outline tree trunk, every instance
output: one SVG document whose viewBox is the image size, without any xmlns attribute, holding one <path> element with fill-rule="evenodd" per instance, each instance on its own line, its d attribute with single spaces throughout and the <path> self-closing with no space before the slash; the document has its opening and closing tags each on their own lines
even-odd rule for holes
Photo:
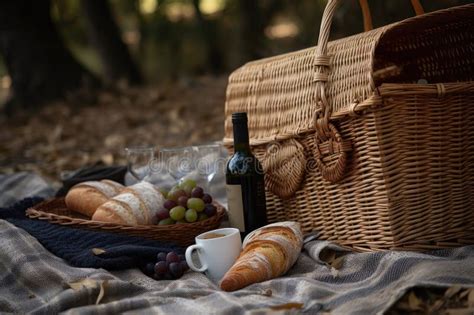
<svg viewBox="0 0 474 315">
<path fill-rule="evenodd" d="M 200 0 L 193 0 L 193 4 L 196 14 L 198 23 L 201 31 L 202 36 L 204 40 L 207 44 L 207 63 L 212 73 L 216 74 L 223 71 L 223 57 L 221 52 L 218 46 L 216 31 L 214 27 L 204 17 L 200 9 Z"/>
<path fill-rule="evenodd" d="M 241 0 L 239 1 L 242 20 L 242 36 L 243 52 L 245 61 L 259 59 L 263 56 L 264 25 L 262 14 L 258 2 L 260 1 L 252 0 Z"/>
<path fill-rule="evenodd" d="M 142 83 L 142 78 L 141 74 L 133 60 L 127 47 L 122 40 L 120 31 L 112 14 L 109 4 L 107 0 L 84 0 L 80 1 L 87 23 L 87 27 L 90 39 L 93 45 L 97 48 L 103 64 L 107 81 L 114 83 L 124 78 L 129 84 L 133 85 Z"/>
<path fill-rule="evenodd" d="M 9 100 L 6 105 L 6 111 L 14 110 L 13 106 L 21 105 L 25 108 L 31 108 L 39 104 L 64 97 L 68 94 L 83 88 L 96 87 L 99 83 L 96 78 L 78 63 L 64 45 L 51 19 L 50 13 L 51 5 L 50 0 L 18 0 L 14 1 L 0 1 L 0 52 L 3 57 L 12 82 Z"/>
</svg>

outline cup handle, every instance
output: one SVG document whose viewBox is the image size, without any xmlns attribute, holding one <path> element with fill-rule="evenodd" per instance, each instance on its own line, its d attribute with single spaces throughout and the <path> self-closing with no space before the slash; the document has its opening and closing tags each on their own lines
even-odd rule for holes
<svg viewBox="0 0 474 315">
<path fill-rule="evenodd" d="M 197 272 L 203 272 L 207 270 L 207 264 L 202 264 L 201 268 L 196 267 L 193 262 L 192 259 L 192 252 L 196 249 L 202 249 L 202 246 L 196 244 L 196 245 L 189 246 L 186 250 L 185 255 L 186 261 L 188 265 L 190 268 L 191 269 Z"/>
</svg>

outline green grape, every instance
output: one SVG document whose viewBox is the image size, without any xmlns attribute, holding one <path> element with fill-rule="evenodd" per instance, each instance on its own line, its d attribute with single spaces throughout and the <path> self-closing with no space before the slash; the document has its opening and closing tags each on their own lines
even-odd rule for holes
<svg viewBox="0 0 474 315">
<path fill-rule="evenodd" d="M 188 223 L 185 219 L 181 219 L 183 220 L 176 221 L 176 224 L 187 224 Z"/>
<path fill-rule="evenodd" d="M 175 223 L 175 221 L 173 219 L 169 218 L 162 220 L 159 221 L 158 225 L 170 225 Z"/>
<path fill-rule="evenodd" d="M 184 218 L 186 210 L 184 207 L 180 206 L 175 206 L 177 207 L 172 208 L 169 213 L 171 219 L 175 220 L 176 221 L 182 220 Z"/>
<path fill-rule="evenodd" d="M 195 180 L 189 179 L 187 179 L 185 180 L 178 185 L 181 188 L 185 188 L 182 186 L 187 186 L 191 187 L 191 191 L 192 189 L 192 188 L 196 187 L 197 184 Z"/>
<path fill-rule="evenodd" d="M 191 223 L 196 221 L 198 217 L 196 210 L 192 209 L 188 209 L 185 214 L 185 217 L 186 221 Z"/>
<path fill-rule="evenodd" d="M 199 216 L 198 221 L 202 221 L 208 219 L 208 216 L 204 213 L 200 213 Z"/>
<path fill-rule="evenodd" d="M 203 200 L 199 198 L 189 198 L 187 202 L 187 206 L 188 208 L 196 210 L 198 212 L 200 212 L 204 210 L 205 206 L 205 204 Z"/>
<path fill-rule="evenodd" d="M 191 196 L 192 186 L 186 184 L 182 184 L 184 185 L 181 185 L 181 189 L 186 192 L 187 196 Z"/>
</svg>

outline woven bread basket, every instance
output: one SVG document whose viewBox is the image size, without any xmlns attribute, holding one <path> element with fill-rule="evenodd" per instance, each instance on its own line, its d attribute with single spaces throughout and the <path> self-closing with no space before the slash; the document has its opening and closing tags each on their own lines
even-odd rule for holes
<svg viewBox="0 0 474 315">
<path fill-rule="evenodd" d="M 248 63 L 231 74 L 227 89 L 224 145 L 232 149 L 231 113 L 245 111 L 248 115 L 250 142 L 252 149 L 264 166 L 268 217 L 271 222 L 293 220 L 301 223 L 304 232 L 319 231 L 322 238 L 362 251 L 394 249 L 419 250 L 474 244 L 474 82 L 473 34 L 474 24 L 474 5 L 456 7 L 414 17 L 394 24 L 328 43 L 331 22 L 339 0 L 329 0 L 322 19 L 318 46 L 287 54 Z"/>
<path fill-rule="evenodd" d="M 217 214 L 205 220 L 193 223 L 166 225 L 140 225 L 136 226 L 126 225 L 121 225 L 97 221 L 93 221 L 78 213 L 69 210 L 66 206 L 64 198 L 56 198 L 44 201 L 26 210 L 26 215 L 31 218 L 49 221 L 51 223 L 92 230 L 126 234 L 133 236 L 137 236 L 149 239 L 173 243 L 180 246 L 188 246 L 194 243 L 194 238 L 198 235 L 207 231 L 218 228 L 223 218 L 225 211 L 221 205 L 214 203 L 217 208 Z"/>
</svg>

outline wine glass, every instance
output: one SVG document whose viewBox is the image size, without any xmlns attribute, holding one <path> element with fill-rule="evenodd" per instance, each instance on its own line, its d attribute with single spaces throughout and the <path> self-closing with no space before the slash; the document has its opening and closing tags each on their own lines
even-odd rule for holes
<svg viewBox="0 0 474 315">
<path fill-rule="evenodd" d="M 220 157 L 221 153 L 221 146 L 216 143 L 210 144 L 200 145 L 196 147 L 197 156 L 196 161 L 196 167 L 197 173 L 200 178 L 204 179 L 204 184 L 205 188 L 209 189 L 209 184 L 212 180 L 216 174 L 218 169 L 218 161 Z"/>
<path fill-rule="evenodd" d="M 164 148 L 160 150 L 160 156 L 162 160 L 165 164 L 167 168 L 168 173 L 174 178 L 176 182 L 180 182 L 194 172 L 195 168 L 195 149 L 189 145 L 188 147 L 172 148 Z"/>
<path fill-rule="evenodd" d="M 150 146 L 132 146 L 125 149 L 126 152 L 128 172 L 138 181 L 143 181 L 151 173 L 150 164 L 154 158 L 154 147 Z"/>
</svg>

